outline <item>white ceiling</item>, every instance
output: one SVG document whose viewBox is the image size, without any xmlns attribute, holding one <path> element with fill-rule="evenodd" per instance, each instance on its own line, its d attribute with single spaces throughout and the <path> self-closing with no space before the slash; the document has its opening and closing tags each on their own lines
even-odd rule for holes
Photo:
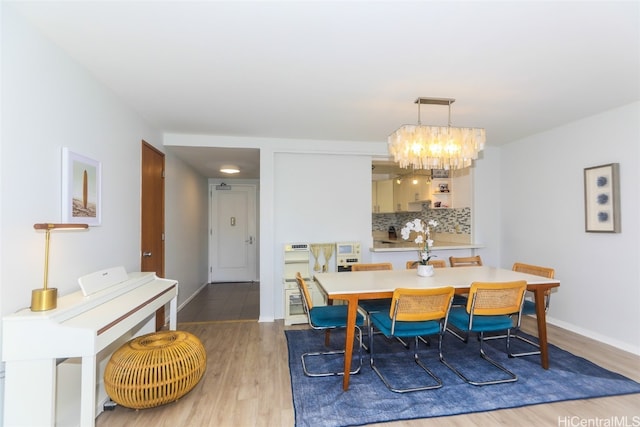
<svg viewBox="0 0 640 427">
<path fill-rule="evenodd" d="M 165 132 L 330 140 L 384 141 L 396 127 L 418 121 L 415 97 L 453 97 L 452 125 L 485 128 L 489 145 L 499 145 L 640 99 L 640 7 L 638 1 L 419 1 L 415 2 L 331 1 L 73 1 L 6 1 L 33 24 L 152 124 Z M 175 152 L 210 175 L 212 150 L 190 153 L 182 149 Z M 422 106 L 422 124 L 447 124 L 446 106 Z M 259 162 L 255 151 L 250 158 Z M 234 162 L 232 157 L 218 162 Z"/>
</svg>

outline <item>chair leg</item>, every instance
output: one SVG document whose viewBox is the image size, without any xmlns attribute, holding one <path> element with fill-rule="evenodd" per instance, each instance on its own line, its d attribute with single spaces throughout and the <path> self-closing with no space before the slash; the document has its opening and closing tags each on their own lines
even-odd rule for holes
<svg viewBox="0 0 640 427">
<path fill-rule="evenodd" d="M 428 337 L 419 336 L 418 339 L 424 343 L 425 345 L 429 346 L 431 345 L 430 341 Z"/>
<path fill-rule="evenodd" d="M 522 336 L 515 333 L 513 336 L 513 338 L 517 339 L 530 345 L 536 348 L 538 348 L 538 350 L 534 350 L 527 352 L 521 352 L 517 353 L 509 352 L 509 357 L 513 358 L 534 355 L 540 355 L 539 344 L 527 338 Z"/>
<path fill-rule="evenodd" d="M 447 361 L 446 361 L 441 350 L 440 354 L 440 361 L 455 373 L 464 381 L 472 385 L 478 386 L 505 383 L 517 381 L 517 376 L 499 363 L 488 356 L 483 350 L 484 335 L 481 331 L 479 335 L 480 347 L 480 354 L 481 358 L 487 361 L 500 370 L 508 375 L 508 378 L 491 380 L 479 381 L 473 380 L 467 377 Z M 510 339 L 510 331 L 507 334 L 507 353 L 511 352 L 509 343 Z"/>
<path fill-rule="evenodd" d="M 516 327 L 511 335 L 512 339 L 517 339 L 528 344 L 533 347 L 539 349 L 539 345 L 538 343 L 518 334 L 520 327 Z M 527 356 L 540 354 L 540 350 L 531 350 L 533 351 L 514 353 L 509 351 L 508 356 L 511 358 Z M 485 336 L 484 340 L 489 340 L 502 339 L 507 337 L 506 333 L 495 335 Z"/>
<path fill-rule="evenodd" d="M 370 319 L 370 313 L 358 307 L 358 311 L 360 311 L 363 315 L 365 319 L 366 323 L 366 327 L 367 337 L 369 337 L 370 331 L 371 320 Z M 365 351 L 369 352 L 369 345 L 364 343 L 362 345 Z"/>
<path fill-rule="evenodd" d="M 456 328 L 452 326 L 448 325 L 446 330 L 458 339 L 466 343 L 468 342 L 469 333 L 467 332 L 463 332 Z"/>
<path fill-rule="evenodd" d="M 410 346 L 409 343 L 398 337 L 395 337 L 396 340 L 406 348 L 404 349 L 409 349 Z"/>
<path fill-rule="evenodd" d="M 370 341 L 370 333 L 371 335 L 370 328 L 371 330 L 370 325 L 371 323 L 370 318 L 368 313 L 366 313 L 365 318 L 366 322 L 366 326 L 367 334 L 368 341 Z M 369 344 L 366 344 L 362 343 L 362 349 L 363 347 L 365 351 L 370 352 Z"/>
<path fill-rule="evenodd" d="M 510 377 L 507 379 L 484 382 L 484 384 L 494 384 L 517 381 L 517 376 L 512 372 L 500 364 L 496 361 L 490 358 L 484 351 L 483 345 L 484 339 L 482 331 L 480 334 L 480 349 L 481 357 L 486 360 L 499 369 L 506 373 Z M 506 342 L 507 354 L 510 354 L 510 331 L 507 332 Z"/>
<path fill-rule="evenodd" d="M 401 389 L 394 387 L 375 364 L 373 346 L 373 334 L 370 333 L 369 345 L 370 349 L 370 366 L 389 390 L 398 393 L 403 393 L 441 388 L 443 384 L 441 379 L 434 374 L 420 359 L 418 355 L 418 345 L 419 341 L 425 342 L 423 338 L 419 337 L 415 337 L 414 350 L 414 362 L 424 370 L 436 383 L 427 385 Z M 440 342 L 441 340 L 441 334 L 440 336 Z"/>
<path fill-rule="evenodd" d="M 366 320 L 367 318 L 367 335 L 369 335 L 371 327 L 371 320 L 370 315 L 372 312 L 365 311 L 359 307 L 358 306 L 358 310 L 360 310 Z M 402 338 L 395 337 L 398 342 L 404 346 L 404 348 L 409 349 L 409 343 L 405 342 Z M 364 343 L 363 342 L 362 347 L 368 353 L 369 351 L 369 345 Z M 381 332 L 377 332 L 378 334 Z"/>
<path fill-rule="evenodd" d="M 368 311 L 366 314 L 367 324 L 367 335 L 371 334 L 371 324 L 370 319 Z M 399 343 L 405 347 L 405 349 L 409 349 L 409 343 L 406 342 L 402 339 L 398 337 L 394 337 Z M 369 345 L 363 343 L 363 347 L 366 352 L 370 352 Z M 381 334 L 378 330 L 377 334 Z M 423 341 L 428 344 L 428 341 Z"/>
<path fill-rule="evenodd" d="M 539 344 L 525 337 L 518 334 L 518 331 L 515 331 L 511 336 L 512 339 L 517 339 L 528 344 L 533 347 L 539 349 Z M 533 351 L 514 353 L 509 351 L 508 356 L 511 358 L 527 356 L 534 355 L 539 355 L 541 350 L 531 350 Z M 498 339 L 502 339 L 508 336 L 504 334 L 497 335 L 489 336 L 484 338 L 485 341 Z"/>
<path fill-rule="evenodd" d="M 344 375 L 344 371 L 324 372 L 315 373 L 307 370 L 306 360 L 307 358 L 324 356 L 328 356 L 340 354 L 344 354 L 345 350 L 331 350 L 333 351 L 317 352 L 308 352 L 301 355 L 303 371 L 306 376 L 313 377 L 322 377 L 329 376 Z M 362 339 L 362 330 L 357 326 L 355 326 L 358 336 L 359 363 L 356 369 L 350 372 L 350 376 L 359 373 L 361 369 L 363 360 L 362 353 L 363 344 Z"/>
</svg>

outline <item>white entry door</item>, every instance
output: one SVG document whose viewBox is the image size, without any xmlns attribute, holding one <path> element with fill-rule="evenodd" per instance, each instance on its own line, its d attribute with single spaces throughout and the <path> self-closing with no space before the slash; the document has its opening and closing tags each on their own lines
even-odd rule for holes
<svg viewBox="0 0 640 427">
<path fill-rule="evenodd" d="M 244 282 L 257 280 L 256 269 L 257 248 L 256 235 L 256 187 L 252 185 L 240 184 L 231 184 L 231 189 L 219 190 L 215 184 L 210 186 L 211 203 L 210 210 L 210 222 L 211 226 L 209 243 L 210 251 L 210 265 L 209 282 Z"/>
</svg>

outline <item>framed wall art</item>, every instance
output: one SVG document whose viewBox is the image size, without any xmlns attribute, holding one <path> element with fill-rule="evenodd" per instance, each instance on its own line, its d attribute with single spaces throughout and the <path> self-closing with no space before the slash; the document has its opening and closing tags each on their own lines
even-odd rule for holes
<svg viewBox="0 0 640 427">
<path fill-rule="evenodd" d="M 66 223 L 85 223 L 91 226 L 101 225 L 101 163 L 73 152 L 64 146 L 62 153 L 62 220 Z"/>
<path fill-rule="evenodd" d="M 586 168 L 584 170 L 585 217 L 585 232 L 599 232 L 620 233 L 620 227 L 619 162 L 604 165 Z"/>
</svg>

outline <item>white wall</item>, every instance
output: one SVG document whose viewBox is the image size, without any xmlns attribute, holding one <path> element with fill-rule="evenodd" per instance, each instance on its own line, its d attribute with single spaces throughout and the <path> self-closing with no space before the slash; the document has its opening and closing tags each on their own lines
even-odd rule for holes
<svg viewBox="0 0 640 427">
<path fill-rule="evenodd" d="M 30 305 L 31 290 L 43 286 L 44 234 L 33 229 L 33 223 L 61 222 L 61 147 L 102 162 L 102 225 L 85 231 L 52 233 L 49 275 L 49 284 L 63 295 L 79 290 L 77 278 L 90 272 L 122 264 L 128 271 L 138 271 L 140 264 L 140 221 L 141 143 L 143 139 L 161 149 L 161 133 L 149 125 L 63 52 L 28 25 L 4 3 L 0 3 L 1 25 L 1 45 L 0 182 L 0 314 L 5 315 Z M 166 214 L 167 254 L 166 276 L 180 280 L 181 298 L 187 295 L 183 292 L 202 283 L 202 245 L 195 237 L 203 226 L 197 212 L 203 212 L 206 222 L 206 198 L 200 191 L 206 182 L 178 160 L 167 156 Z M 194 214 L 183 217 L 183 209 L 197 209 Z M 4 382 L 4 364 L 0 368 L 0 387 Z M 5 391 L 0 388 L 0 403 Z"/>
<path fill-rule="evenodd" d="M 122 264 L 129 270 L 135 270 L 139 265 L 141 139 L 158 144 L 162 135 L 147 125 L 94 80 L 89 74 L 29 27 L 7 7 L 3 11 L 2 64 L 2 189 L 1 193 L 2 203 L 2 269 L 0 289 L 2 293 L 2 313 L 7 313 L 29 305 L 31 289 L 42 286 L 44 235 L 33 230 L 34 222 L 61 222 L 61 150 L 64 145 L 75 152 L 102 162 L 102 225 L 85 232 L 52 233 L 50 272 L 50 284 L 58 287 L 62 295 L 79 289 L 76 280 L 80 276 L 99 269 Z"/>
<path fill-rule="evenodd" d="M 52 238 L 49 280 L 63 294 L 79 290 L 76 279 L 81 275 L 110 266 L 123 265 L 129 271 L 140 270 L 140 184 L 141 143 L 142 139 L 162 150 L 162 133 L 150 126 L 65 54 L 29 26 L 9 7 L 2 7 L 2 98 L 1 193 L 2 213 L 0 225 L 2 257 L 0 261 L 1 301 L 3 315 L 29 305 L 31 289 L 42 286 L 44 235 L 33 230 L 33 224 L 39 222 L 59 222 L 61 218 L 61 150 L 63 146 L 102 163 L 102 225 L 85 232 L 53 233 Z M 180 280 L 182 293 L 189 286 L 201 285 L 206 279 L 207 181 L 174 156 L 167 154 L 165 179 L 166 217 L 166 276 Z"/>
<path fill-rule="evenodd" d="M 208 181 L 179 159 L 170 153 L 166 153 L 165 158 L 165 276 L 179 281 L 178 307 L 180 308 L 203 286 L 208 282 Z"/>
<path fill-rule="evenodd" d="M 474 161 L 473 182 L 472 234 L 475 243 L 481 244 L 485 247 L 476 250 L 476 254 L 481 256 L 485 265 L 500 265 L 500 243 L 502 216 L 502 211 L 500 207 L 500 186 L 501 178 L 500 167 L 501 149 L 494 147 L 486 147 L 480 154 L 479 159 Z"/>
<path fill-rule="evenodd" d="M 639 185 L 640 103 L 630 105 L 580 120 L 502 147 L 500 166 L 504 179 L 500 181 L 502 230 L 500 261 L 503 267 L 510 267 L 514 261 L 519 261 L 554 267 L 562 285 L 552 297 L 549 315 L 551 322 L 635 353 L 640 354 L 640 271 L 638 260 L 640 238 Z M 622 233 L 585 233 L 583 168 L 615 162 L 620 163 L 620 181 Z"/>
<path fill-rule="evenodd" d="M 279 153 L 275 157 L 275 187 L 274 209 L 277 214 L 274 219 L 275 238 L 274 245 L 275 260 L 274 279 L 276 291 L 282 296 L 282 283 L 284 259 L 283 254 L 284 244 L 294 242 L 319 243 L 332 243 L 340 241 L 360 241 L 364 252 L 363 257 L 369 257 L 368 249 L 371 244 L 371 180 L 370 176 L 371 164 L 371 156 L 359 156 Z M 275 312 L 281 316 L 283 312 L 283 297 L 276 299 Z M 335 253 L 331 262 L 335 263 Z"/>
</svg>

